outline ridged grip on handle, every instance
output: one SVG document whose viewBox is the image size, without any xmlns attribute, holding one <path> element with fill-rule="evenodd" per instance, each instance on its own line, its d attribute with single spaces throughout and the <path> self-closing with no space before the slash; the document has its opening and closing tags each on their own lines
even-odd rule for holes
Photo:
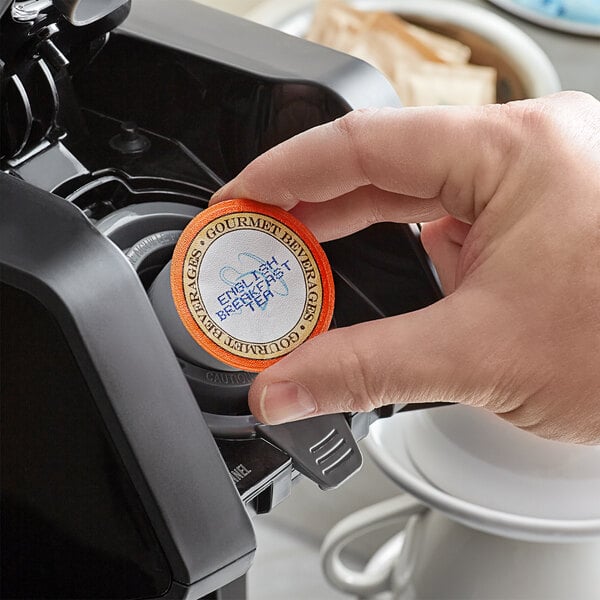
<svg viewBox="0 0 600 600">
<path fill-rule="evenodd" d="M 257 425 L 256 430 L 259 435 L 284 451 L 292 458 L 293 464 L 298 471 L 312 480 L 322 489 L 330 489 L 338 486 L 361 468 L 362 456 L 344 414 L 334 414 L 321 416 L 279 425 Z"/>
</svg>

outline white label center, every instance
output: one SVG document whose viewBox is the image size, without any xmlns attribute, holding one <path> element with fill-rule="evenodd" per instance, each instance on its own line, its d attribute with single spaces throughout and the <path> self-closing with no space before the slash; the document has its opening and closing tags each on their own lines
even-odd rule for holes
<svg viewBox="0 0 600 600">
<path fill-rule="evenodd" d="M 242 229 L 225 233 L 210 244 L 203 257 L 198 275 L 198 289 L 207 312 L 212 320 L 227 333 L 241 341 L 263 343 L 277 340 L 293 329 L 302 316 L 306 300 L 306 283 L 302 269 L 295 255 L 279 240 L 267 233 L 249 229 Z"/>
</svg>

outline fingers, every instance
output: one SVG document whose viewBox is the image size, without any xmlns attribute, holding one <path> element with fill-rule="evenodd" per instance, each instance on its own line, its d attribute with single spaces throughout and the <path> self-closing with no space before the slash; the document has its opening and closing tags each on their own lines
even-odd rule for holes
<svg viewBox="0 0 600 600">
<path fill-rule="evenodd" d="M 306 225 L 321 242 L 339 238 L 353 233 L 377 222 L 391 222 L 404 223 L 437 219 L 446 214 L 437 199 L 422 199 L 384 191 L 370 185 L 362 187 L 324 203 L 318 204 L 307 202 L 300 202 L 290 211 Z"/>
<path fill-rule="evenodd" d="M 386 404 L 444 400 L 456 402 L 483 403 L 493 393 L 497 403 L 502 393 L 500 383 L 504 371 L 492 359 L 496 355 L 487 344 L 493 344 L 493 336 L 481 334 L 485 326 L 489 330 L 490 316 L 474 309 L 478 304 L 459 297 L 458 293 L 420 311 L 331 331 L 316 337 L 259 375 L 250 389 L 249 404 L 254 415 L 263 422 L 272 424 L 328 413 L 347 411 L 367 411 Z"/>
<path fill-rule="evenodd" d="M 289 210 L 300 202 L 319 203 L 334 199 L 371 184 L 381 190 L 400 194 L 399 201 L 406 197 L 438 200 L 444 210 L 457 218 L 471 222 L 500 184 L 504 164 L 511 157 L 512 131 L 506 122 L 511 111 L 495 106 L 482 107 L 441 107 L 365 110 L 352 112 L 338 120 L 309 130 L 277 146 L 256 159 L 213 196 L 212 203 L 234 197 L 245 197 L 277 205 Z M 423 213 L 414 214 L 415 220 L 424 220 L 431 212 L 431 202 L 425 202 Z"/>
<path fill-rule="evenodd" d="M 424 225 L 421 232 L 421 240 L 435 267 L 440 279 L 444 293 L 448 295 L 454 292 L 460 283 L 459 262 L 462 248 L 471 226 L 451 217 L 446 217 Z"/>
</svg>

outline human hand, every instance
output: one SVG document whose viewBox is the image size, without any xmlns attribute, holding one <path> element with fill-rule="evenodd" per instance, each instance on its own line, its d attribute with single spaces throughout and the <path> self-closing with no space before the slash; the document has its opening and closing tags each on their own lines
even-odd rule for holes
<svg viewBox="0 0 600 600">
<path fill-rule="evenodd" d="M 211 203 L 240 196 L 280 206 L 298 216 L 322 241 L 341 237 L 380 221 L 425 222 L 421 240 L 437 268 L 446 297 L 433 305 L 412 313 L 334 330 L 312 339 L 257 377 L 249 393 L 250 410 L 263 422 L 275 423 L 339 411 L 367 411 L 389 403 L 450 401 L 488 408 L 518 427 L 546 438 L 600 445 L 600 102 L 582 93 L 563 93 L 541 99 L 478 107 L 446 107 L 360 110 L 301 134 L 261 155 L 212 197 Z"/>
</svg>

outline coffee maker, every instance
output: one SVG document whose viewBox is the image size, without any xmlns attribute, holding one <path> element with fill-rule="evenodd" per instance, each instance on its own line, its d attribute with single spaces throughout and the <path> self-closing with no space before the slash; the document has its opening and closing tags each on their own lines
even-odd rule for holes
<svg viewBox="0 0 600 600">
<path fill-rule="evenodd" d="M 295 134 L 364 106 L 398 105 L 395 92 L 381 74 L 360 60 L 184 0 L 4 0 L 0 1 L 0 247 L 2 391 L 2 553 L 2 598 L 240 598 L 256 546 L 251 519 L 286 499 L 297 476 L 309 477 L 324 490 L 338 486 L 361 467 L 361 454 L 355 442 L 367 434 L 370 423 L 405 408 L 391 405 L 369 413 L 330 415 L 278 426 L 261 425 L 249 413 L 246 394 L 254 376 L 198 355 L 165 307 L 154 299 L 153 288 L 169 260 L 182 228 L 206 206 L 211 194 L 259 154 Z M 324 245 L 334 272 L 336 300 L 333 326 L 339 327 L 418 309 L 440 299 L 439 287 L 413 226 L 381 223 L 356 234 Z"/>
</svg>

